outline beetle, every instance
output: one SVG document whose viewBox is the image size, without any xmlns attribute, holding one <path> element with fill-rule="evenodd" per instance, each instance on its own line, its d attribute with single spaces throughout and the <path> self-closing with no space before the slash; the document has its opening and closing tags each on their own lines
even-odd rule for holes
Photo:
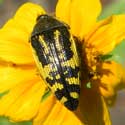
<svg viewBox="0 0 125 125">
<path fill-rule="evenodd" d="M 40 74 L 43 79 L 52 92 L 53 92 L 58 100 L 66 107 L 70 110 L 72 111 L 77 109 L 79 103 L 80 87 L 80 66 L 77 48 L 75 43 L 76 41 L 72 34 L 70 33 L 70 29 L 68 25 L 60 21 L 54 17 L 47 15 L 40 15 L 37 19 L 36 24 L 33 29 L 30 40 L 34 58 Z"/>
</svg>

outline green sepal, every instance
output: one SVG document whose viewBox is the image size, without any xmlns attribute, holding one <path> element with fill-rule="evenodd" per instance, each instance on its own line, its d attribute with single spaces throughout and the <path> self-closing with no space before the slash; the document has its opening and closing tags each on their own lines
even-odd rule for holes
<svg viewBox="0 0 125 125">
<path fill-rule="evenodd" d="M 109 54 L 105 55 L 101 55 L 100 58 L 101 61 L 106 61 L 111 59 L 113 55 L 112 54 Z"/>
<path fill-rule="evenodd" d="M 88 88 L 88 89 L 92 88 L 91 82 L 90 81 L 86 84 L 86 88 Z"/>
<path fill-rule="evenodd" d="M 49 89 L 47 89 L 42 97 L 41 102 L 45 101 L 51 94 L 51 90 Z"/>
</svg>

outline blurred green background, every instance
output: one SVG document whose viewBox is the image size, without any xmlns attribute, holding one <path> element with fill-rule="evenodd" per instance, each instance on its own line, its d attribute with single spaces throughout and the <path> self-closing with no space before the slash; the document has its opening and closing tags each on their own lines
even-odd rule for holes
<svg viewBox="0 0 125 125">
<path fill-rule="evenodd" d="M 9 18 L 13 16 L 15 12 L 21 4 L 28 1 L 40 4 L 45 8 L 48 13 L 53 13 L 54 11 L 55 5 L 57 1 L 58 0 L 0 0 L 0 27 L 2 27 L 2 26 Z M 113 125 L 125 125 L 125 91 L 120 91 L 117 98 L 117 102 L 116 105 L 112 108 L 110 109 L 111 117 Z M 101 1 L 103 5 L 103 10 L 101 16 L 100 15 L 99 20 L 109 16 L 113 14 L 118 14 L 125 13 L 125 0 L 101 0 Z M 125 66 L 125 53 L 123 53 L 125 50 L 125 43 L 124 40 L 113 52 L 112 51 L 113 55 L 112 59 L 117 61 Z M 0 125 L 30 125 L 33 123 L 29 122 L 15 123 L 9 122 L 7 118 L 0 117 Z"/>
</svg>

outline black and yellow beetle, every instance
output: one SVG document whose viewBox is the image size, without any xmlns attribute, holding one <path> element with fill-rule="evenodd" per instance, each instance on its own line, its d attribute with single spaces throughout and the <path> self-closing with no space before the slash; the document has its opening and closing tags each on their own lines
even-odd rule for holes
<svg viewBox="0 0 125 125">
<path fill-rule="evenodd" d="M 80 90 L 80 73 L 79 60 L 75 43 L 75 40 L 71 34 L 68 25 L 65 24 L 55 18 L 51 16 L 46 15 L 42 15 L 38 17 L 37 22 L 35 26 L 31 35 L 31 44 L 33 52 L 33 55 L 39 70 L 41 76 L 45 81 L 48 86 L 55 95 L 58 100 L 65 105 L 68 109 L 73 111 L 74 110 L 78 107 Z"/>
</svg>

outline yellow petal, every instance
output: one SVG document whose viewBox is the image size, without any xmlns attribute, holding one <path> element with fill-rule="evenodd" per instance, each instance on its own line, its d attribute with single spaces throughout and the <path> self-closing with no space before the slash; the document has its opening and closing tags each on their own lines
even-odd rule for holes
<svg viewBox="0 0 125 125">
<path fill-rule="evenodd" d="M 68 24 L 70 24 L 70 16 L 71 4 L 71 0 L 58 0 L 58 2 L 56 8 L 56 14 L 57 18 L 58 18 L 62 21 L 63 21 Z"/>
<path fill-rule="evenodd" d="M 34 69 L 26 69 L 16 68 L 8 66 L 0 66 L 0 77 L 1 75 L 0 82 L 0 93 L 2 93 L 6 91 L 7 91 L 12 88 L 16 85 L 20 83 L 24 82 L 28 80 L 36 77 L 36 70 Z"/>
<path fill-rule="evenodd" d="M 45 88 L 44 82 L 36 78 L 37 79 L 34 79 L 28 80 L 24 82 L 19 84 L 15 87 L 7 94 L 0 99 L 0 115 L 3 115 L 9 117 L 11 120 L 16 121 L 22 121 L 29 120 L 35 116 L 39 108 L 40 103 L 42 95 L 44 94 Z"/>
<path fill-rule="evenodd" d="M 103 63 L 102 68 L 102 75 L 100 83 L 100 91 L 102 95 L 103 95 L 105 99 L 107 99 L 109 104 L 111 105 L 115 102 L 115 98 L 117 94 L 117 91 L 122 89 L 125 88 L 125 67 L 124 69 L 121 65 L 114 62 L 109 62 L 111 63 Z"/>
<path fill-rule="evenodd" d="M 17 39 L 14 39 L 12 43 L 12 41 L 2 40 L 0 40 L 0 59 L 5 61 L 14 63 L 15 64 L 32 64 L 32 65 L 34 64 L 34 60 L 32 55 L 32 51 L 31 51 L 30 47 L 25 44 L 24 45 L 22 41 L 22 44 L 21 41 L 16 42 L 15 40 Z M 13 36 L 14 34 L 17 35 L 22 35 L 16 30 L 17 31 L 12 30 L 12 32 L 12 33 L 9 34 Z M 5 30 L 7 31 L 11 31 L 11 30 Z M 5 34 L 4 35 L 5 37 Z"/>
<path fill-rule="evenodd" d="M 83 123 L 86 125 L 111 125 L 110 117 L 109 115 L 108 108 L 102 96 L 95 90 L 84 88 L 81 92 L 80 105 L 80 109 L 82 116 Z"/>
<path fill-rule="evenodd" d="M 94 25 L 96 21 L 96 20 L 99 15 L 101 11 L 101 4 L 99 0 L 93 0 L 95 1 L 91 0 L 59 0 L 58 4 L 57 5 L 56 12 L 56 16 L 61 20 L 69 24 L 71 28 L 71 30 L 73 34 L 74 35 L 78 37 L 80 37 L 80 39 L 84 39 L 83 38 L 90 30 Z"/>
<path fill-rule="evenodd" d="M 125 25 L 124 21 L 125 19 L 125 15 L 115 15 L 111 17 L 109 17 L 109 18 L 98 23 L 97 24 L 93 29 L 88 35 L 85 39 L 86 44 L 89 46 L 93 46 L 97 51 L 101 53 L 106 54 L 113 50 L 116 45 L 121 42 L 121 40 L 125 39 Z"/>
<path fill-rule="evenodd" d="M 30 3 L 26 3 L 19 8 L 14 17 L 7 22 L 0 31 L 0 58 L 1 58 L 6 61 L 9 61 L 20 64 L 30 63 L 34 63 L 33 56 L 32 58 L 32 53 L 29 46 L 29 39 L 33 28 L 36 22 L 36 19 L 39 15 L 44 14 L 45 14 L 44 10 L 38 5 Z"/>
<path fill-rule="evenodd" d="M 12 23 L 8 23 L 8 22 L 5 24 L 3 28 L 16 28 L 21 30 L 27 33 L 28 35 L 29 36 L 32 31 L 34 24 L 35 26 L 36 20 L 36 19 L 39 15 L 44 14 L 45 14 L 45 13 L 44 9 L 40 6 L 39 5 L 28 2 L 28 3 L 23 4 L 17 11 L 15 15 L 12 19 L 13 22 Z M 21 37 L 23 36 L 18 36 Z"/>
<path fill-rule="evenodd" d="M 60 102 L 56 101 L 55 97 L 52 95 L 50 96 L 43 102 L 41 104 L 38 115 L 34 118 L 33 123 L 33 125 L 66 125 L 70 124 L 75 125 L 98 125 L 96 124 L 103 125 L 111 125 L 110 117 L 108 111 L 108 109 L 104 100 L 99 93 L 96 92 L 98 91 L 92 91 L 94 90 L 84 88 L 81 92 L 80 103 L 78 109 L 74 112 L 67 110 Z"/>
<path fill-rule="evenodd" d="M 52 95 L 48 97 L 45 101 L 41 103 L 38 115 L 37 115 L 35 119 L 34 117 L 33 124 L 34 125 L 83 125 L 81 121 L 79 119 L 74 113 L 70 111 L 66 108 L 59 102 L 57 101 L 53 95 Z"/>
</svg>

